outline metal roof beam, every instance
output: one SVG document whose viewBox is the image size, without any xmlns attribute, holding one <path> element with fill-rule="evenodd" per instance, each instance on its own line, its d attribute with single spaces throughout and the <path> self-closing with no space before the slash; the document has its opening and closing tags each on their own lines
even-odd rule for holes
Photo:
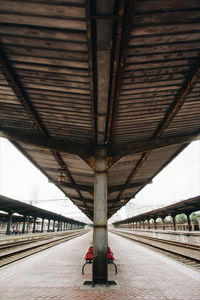
<svg viewBox="0 0 200 300">
<path fill-rule="evenodd" d="M 108 155 L 111 156 L 122 156 L 134 154 L 162 148 L 178 144 L 182 144 L 189 143 L 193 141 L 198 140 L 200 139 L 200 133 L 195 134 L 181 136 L 178 136 L 162 138 L 146 141 L 142 141 L 135 143 L 131 143 L 120 145 L 113 147 L 108 150 Z"/>
<path fill-rule="evenodd" d="M 77 197 L 72 195 L 68 195 L 68 197 L 71 197 L 69 198 L 75 200 L 88 203 L 93 204 L 94 203 L 93 199 L 86 198 L 82 197 L 81 199 L 81 197 Z"/>
<path fill-rule="evenodd" d="M 200 70 L 200 59 L 196 64 L 191 73 L 188 77 L 185 83 L 177 96 L 176 100 L 173 103 L 163 120 L 155 136 L 156 138 L 160 137 L 168 126 L 170 125 L 171 121 L 175 118 L 177 114 L 184 104 L 187 98 L 187 97 L 191 92 L 194 86 L 199 78 Z"/>
<path fill-rule="evenodd" d="M 70 181 L 72 186 L 73 186 L 72 188 L 76 189 L 77 192 L 82 199 L 83 197 L 81 193 L 80 190 L 77 186 L 77 184 L 76 184 L 74 179 L 73 178 L 73 177 L 68 169 L 66 164 L 63 160 L 59 152 L 55 151 L 52 151 L 52 155 L 53 154 L 55 159 L 59 165 L 60 165 L 63 170 L 64 174 L 66 174 L 66 175 Z M 88 207 L 86 203 L 84 203 L 86 209 L 88 209 Z M 55 181 L 55 183 L 58 187 L 58 182 Z M 71 198 L 70 200 L 74 203 L 74 202 Z"/>
<path fill-rule="evenodd" d="M 163 134 L 166 129 L 171 123 L 178 113 L 184 104 L 188 96 L 191 92 L 196 82 L 197 82 L 200 71 L 200 60 L 198 60 L 198 61 L 189 75 L 182 88 L 179 92 L 175 100 L 167 112 L 153 138 L 154 138 L 155 141 Z M 128 177 L 126 181 L 127 185 L 133 178 L 137 173 L 149 156 L 149 155 L 153 149 L 149 149 L 151 150 L 144 150 L 136 166 L 132 171 Z M 113 131 L 112 127 L 114 127 L 114 117 L 116 118 L 116 112 L 115 115 L 113 118 L 111 126 L 111 138 L 112 136 L 112 131 Z M 188 141 L 182 142 L 180 143 L 186 144 L 184 145 L 188 144 L 192 141 L 190 139 L 189 143 Z M 118 201 L 123 191 L 121 191 L 118 196 L 116 200 L 117 201 Z"/>
<path fill-rule="evenodd" d="M 94 200 L 92 199 L 86 198 L 82 198 L 71 195 L 69 195 L 67 196 L 71 198 L 69 199 L 71 199 L 83 202 L 84 200 L 84 202 L 93 204 L 94 202 Z M 115 203 L 115 199 L 111 199 L 107 200 L 108 204 L 110 204 Z M 124 201 L 129 200 L 129 198 L 122 198 Z M 115 205 L 120 205 L 121 207 L 121 203 L 117 202 L 119 203 Z"/>
<path fill-rule="evenodd" d="M 88 157 L 93 154 L 92 153 L 92 148 L 87 147 L 84 145 L 76 143 L 69 141 L 65 141 L 47 137 L 42 136 L 34 134 L 20 133 L 19 132 L 19 131 L 12 130 L 8 130 L 1 127 L 0 128 L 0 136 L 8 139 L 13 141 L 22 142 L 49 149 L 55 151 L 59 151 L 68 153 L 80 156 L 82 158 Z"/>
<path fill-rule="evenodd" d="M 44 127 L 40 118 L 36 111 L 34 109 L 28 95 L 26 93 L 21 83 L 11 65 L 10 65 L 8 60 L 5 54 L 1 48 L 0 49 L 0 68 L 1 72 L 16 96 L 20 104 L 21 104 L 25 111 L 28 117 L 31 119 L 33 126 L 41 136 L 35 136 L 35 144 L 39 138 L 41 143 L 43 138 L 44 139 L 48 140 L 48 133 L 45 127 Z M 43 145 L 48 148 L 49 148 L 51 152 L 55 159 L 62 168 L 64 164 L 60 155 L 57 151 L 64 151 L 60 149 L 54 149 L 53 145 L 52 143 L 51 147 Z M 15 133 L 12 137 L 7 136 L 3 136 L 13 141 L 20 141 L 16 139 L 17 134 Z M 73 148 L 75 149 L 82 149 L 85 148 L 81 145 L 77 145 Z M 74 181 L 69 171 L 68 170 L 68 175 L 73 185 Z M 71 142 L 67 145 L 67 148 L 70 148 Z M 80 152 L 78 151 L 77 155 L 81 156 Z M 27 142 L 24 140 L 22 140 L 22 142 Z M 59 145 L 62 146 L 63 142 Z M 84 205 L 87 207 L 87 204 Z M 73 150 L 73 154 L 75 154 L 74 152 Z M 76 192 L 80 193 L 80 191 Z"/>
<path fill-rule="evenodd" d="M 150 180 L 146 180 L 146 181 L 131 183 L 127 185 L 119 185 L 111 186 L 108 188 L 108 192 L 109 194 L 113 192 L 120 191 L 125 189 L 129 189 L 140 186 L 148 184 L 153 182 Z M 60 183 L 61 185 L 64 187 L 76 189 L 87 192 L 92 193 L 94 192 L 94 187 L 92 186 L 83 185 L 70 183 L 64 182 Z M 89 199 L 81 198 L 76 198 L 72 196 L 71 198 L 89 203 L 93 203 L 93 200 Z M 59 183 L 58 181 L 51 181 L 54 183 L 59 184 Z M 108 202 L 114 202 L 114 200 L 110 201 Z"/>
<path fill-rule="evenodd" d="M 6 56 L 1 48 L 0 49 L 0 69 L 4 77 L 8 83 L 13 92 L 16 96 L 18 100 L 32 121 L 33 125 L 42 135 L 46 135 L 47 133 L 46 129 L 44 127 L 41 120 L 36 112 L 33 108 L 28 96 L 25 92 L 18 78 L 13 69 L 10 65 Z"/>
<path fill-rule="evenodd" d="M 152 183 L 152 181 L 150 180 L 146 180 L 144 181 L 131 183 L 127 185 L 118 185 L 112 186 L 108 189 L 109 193 L 120 191 L 125 189 L 129 189 L 140 186 Z"/>
<path fill-rule="evenodd" d="M 93 193 L 94 188 L 92 187 L 94 186 L 89 186 L 83 185 L 72 183 L 64 182 L 60 183 L 57 181 L 51 181 L 51 182 L 56 184 L 59 185 L 59 184 L 64 187 L 74 189 L 81 191 L 85 191 L 91 193 Z M 81 197 L 80 199 L 82 202 L 84 198 Z M 71 198 L 73 199 L 74 197 L 69 198 L 71 199 Z"/>
<path fill-rule="evenodd" d="M 121 90 L 123 74 L 125 67 L 127 56 L 128 47 L 131 34 L 131 30 L 132 26 L 134 13 L 135 9 L 135 0 L 129 1 L 121 0 L 119 2 L 119 6 L 118 10 L 119 18 L 115 28 L 115 48 L 113 58 L 113 63 L 111 73 L 111 85 L 110 89 L 109 110 L 109 116 L 107 119 L 107 138 L 110 143 L 113 137 L 113 136 L 116 119 L 118 115 L 118 103 Z"/>
</svg>

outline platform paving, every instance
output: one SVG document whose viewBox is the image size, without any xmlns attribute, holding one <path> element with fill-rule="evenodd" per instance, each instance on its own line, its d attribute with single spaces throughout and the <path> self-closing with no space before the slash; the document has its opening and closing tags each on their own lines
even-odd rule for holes
<svg viewBox="0 0 200 300">
<path fill-rule="evenodd" d="M 1 268 L 0 273 L 0 300 L 7 300 L 11 299 L 22 300 L 43 299 L 84 300 L 123 300 L 128 299 L 141 300 L 145 299 L 152 300 L 200 300 L 200 273 L 187 268 L 162 255 L 141 246 L 128 240 L 109 233 L 109 244 L 117 258 L 118 274 L 114 276 L 114 270 L 111 265 L 109 268 L 109 279 L 118 282 L 118 285 L 109 287 L 103 286 L 90 287 L 82 285 L 83 281 L 91 279 L 91 265 L 88 265 L 85 270 L 86 275 L 81 275 L 81 269 L 84 262 L 83 258 L 86 251 L 92 241 L 92 232 L 85 235 L 69 241 L 39 253 L 8 266 Z"/>
</svg>

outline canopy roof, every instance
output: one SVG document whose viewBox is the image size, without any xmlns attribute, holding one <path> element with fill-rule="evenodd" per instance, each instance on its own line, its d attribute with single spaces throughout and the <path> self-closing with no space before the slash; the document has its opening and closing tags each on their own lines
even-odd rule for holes
<svg viewBox="0 0 200 300">
<path fill-rule="evenodd" d="M 0 209 L 8 213 L 12 212 L 13 213 L 17 213 L 21 215 L 23 215 L 48 219 L 66 222 L 72 224 L 76 224 L 85 225 L 85 223 L 72 219 L 50 211 L 42 209 L 32 205 L 16 200 L 0 195 Z"/>
<path fill-rule="evenodd" d="M 108 155 L 108 218 L 138 193 L 161 170 L 192 141 L 199 138 L 200 102 L 199 64 L 200 42 L 200 2 L 196 0 L 141 0 L 135 1 L 93 0 L 39 0 L 9 1 L 0 1 L 0 135 L 9 139 L 23 153 L 83 211 L 89 218 L 93 219 L 94 158 L 97 147 L 106 147 Z M 61 185 L 57 179 L 62 170 L 66 180 Z"/>
<path fill-rule="evenodd" d="M 164 218 L 167 216 L 175 216 L 182 213 L 190 215 L 192 213 L 200 210 L 200 195 L 196 197 L 192 198 L 181 201 L 161 208 L 143 213 L 123 220 L 114 223 L 112 224 L 117 225 L 146 220 L 154 219 L 160 217 L 160 218 Z"/>
</svg>

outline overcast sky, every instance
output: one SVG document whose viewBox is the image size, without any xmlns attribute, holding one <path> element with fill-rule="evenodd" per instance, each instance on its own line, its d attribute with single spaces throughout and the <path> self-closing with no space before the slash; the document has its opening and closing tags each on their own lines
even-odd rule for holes
<svg viewBox="0 0 200 300">
<path fill-rule="evenodd" d="M 6 139 L 0 137 L 0 194 L 18 200 L 27 202 L 37 206 L 66 216 L 75 219 L 84 220 L 89 220 L 71 201 L 66 199 L 61 191 L 53 184 L 48 182 L 48 179 L 33 165 Z M 45 201 L 49 199 L 65 199 L 67 200 Z M 33 200 L 39 200 L 38 203 Z"/>
<path fill-rule="evenodd" d="M 144 207 L 150 204 L 155 205 L 163 205 L 196 196 L 200 194 L 200 142 L 198 141 L 193 143 L 189 146 L 153 180 L 153 183 L 146 186 L 131 202 L 135 203 L 136 207 Z M 24 201 L 33 200 L 64 199 L 63 193 L 54 185 L 48 182 L 47 178 L 38 170 L 10 143 L 6 139 L 0 138 L 0 194 L 19 200 Z M 82 218 L 83 216 L 79 209 L 66 200 L 60 200 L 56 201 L 42 201 L 38 203 L 38 206 L 67 216 L 76 219 Z"/>
</svg>

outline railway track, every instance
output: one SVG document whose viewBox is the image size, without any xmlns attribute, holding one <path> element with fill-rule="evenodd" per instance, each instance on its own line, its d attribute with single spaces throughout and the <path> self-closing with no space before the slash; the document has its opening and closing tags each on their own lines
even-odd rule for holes
<svg viewBox="0 0 200 300">
<path fill-rule="evenodd" d="M 163 240 L 165 239 L 159 239 L 147 236 L 119 230 L 111 230 L 109 231 L 113 233 L 121 236 L 143 245 L 143 246 L 147 247 L 152 250 L 156 251 L 175 260 L 184 265 L 189 267 L 198 272 L 200 272 L 200 246 L 198 245 L 191 245 L 177 242 L 173 241 Z"/>
<path fill-rule="evenodd" d="M 78 230 L 80 231 L 72 232 L 66 232 L 58 236 L 49 234 L 45 236 L 38 237 L 31 239 L 22 241 L 10 242 L 5 243 L 1 245 L 0 246 L 0 267 L 2 267 L 26 257 L 54 246 L 72 239 L 82 235 L 89 231 L 87 230 Z"/>
</svg>

